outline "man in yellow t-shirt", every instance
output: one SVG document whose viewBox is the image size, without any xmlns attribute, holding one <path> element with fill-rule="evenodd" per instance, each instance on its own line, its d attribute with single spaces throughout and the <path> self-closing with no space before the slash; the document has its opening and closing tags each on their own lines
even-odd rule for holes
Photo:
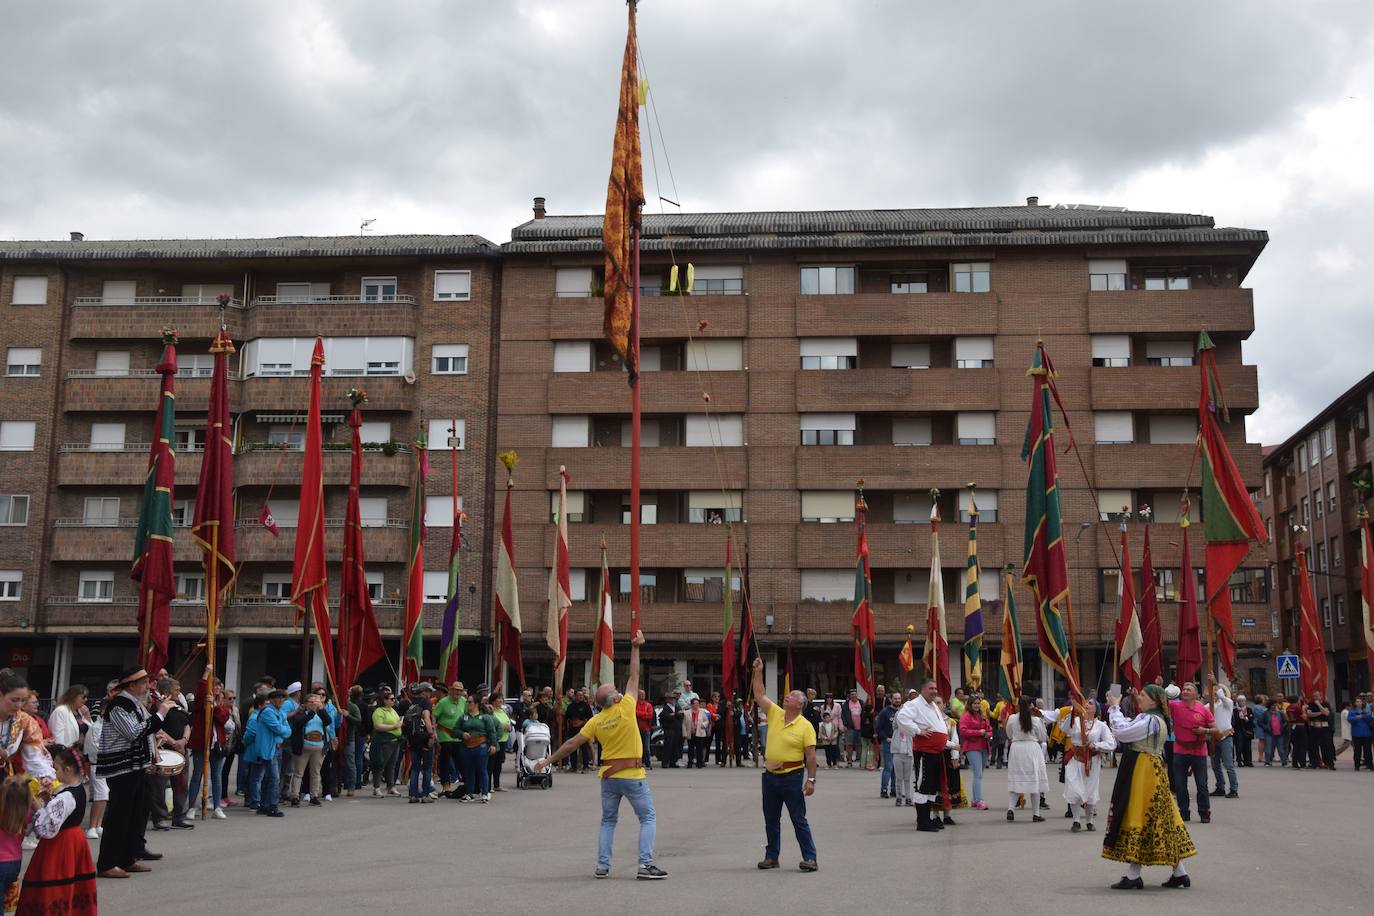
<svg viewBox="0 0 1374 916">
<path fill-rule="evenodd" d="M 643 748 L 636 716 L 636 700 L 639 690 L 640 648 L 645 641 L 641 630 L 632 638 L 627 683 L 623 694 L 616 691 L 614 685 L 602 684 L 597 689 L 594 705 L 599 711 L 572 737 L 551 754 L 535 765 L 535 772 L 541 772 L 594 739 L 602 745 L 600 779 L 602 814 L 599 831 L 598 862 L 594 875 L 597 879 L 609 877 L 613 840 L 621 798 L 628 800 L 640 823 L 637 879 L 654 880 L 668 877 L 653 861 L 653 848 L 656 831 L 656 817 L 643 765 Z"/>
<path fill-rule="evenodd" d="M 783 806 L 787 808 L 802 855 L 799 867 L 802 872 L 815 872 L 818 868 L 816 848 L 806 816 L 805 798 L 813 794 L 816 782 L 816 731 L 802 713 L 807 697 L 798 689 L 783 698 L 781 705 L 773 703 L 766 695 L 763 683 L 763 661 L 755 658 L 753 670 L 753 692 L 756 703 L 767 719 L 767 730 L 762 795 L 766 839 L 764 859 L 757 864 L 759 869 L 779 868 L 780 840 L 780 819 Z"/>
</svg>

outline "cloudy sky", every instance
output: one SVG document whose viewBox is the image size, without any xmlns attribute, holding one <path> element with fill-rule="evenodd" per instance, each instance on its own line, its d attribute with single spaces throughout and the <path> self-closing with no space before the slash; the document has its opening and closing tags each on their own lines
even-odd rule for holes
<svg viewBox="0 0 1374 916">
<path fill-rule="evenodd" d="M 1135 4 L 1072 0 L 641 0 L 640 43 L 663 135 L 655 136 L 662 191 L 691 210 L 961 206 L 1016 203 L 1035 193 L 1043 203 L 1080 202 L 1209 213 L 1222 225 L 1268 229 L 1272 242 L 1247 281 L 1256 289 L 1257 329 L 1246 356 L 1260 366 L 1262 409 L 1250 421 L 1250 439 L 1276 442 L 1373 367 L 1374 300 L 1357 269 L 1374 235 L 1374 5 L 1363 0 L 1157 0 Z M 90 238 L 347 234 L 372 217 L 376 232 L 476 232 L 500 242 L 528 216 L 531 196 L 545 195 L 552 212 L 595 212 L 602 204 L 624 22 L 622 0 L 232 0 L 211 4 L 148 0 L 7 0 L 0 75 L 0 238 L 60 238 L 78 228 Z"/>
</svg>

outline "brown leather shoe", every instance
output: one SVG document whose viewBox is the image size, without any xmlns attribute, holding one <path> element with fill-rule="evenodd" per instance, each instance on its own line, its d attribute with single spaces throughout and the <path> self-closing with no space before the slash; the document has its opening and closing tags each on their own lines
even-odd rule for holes
<svg viewBox="0 0 1374 916">
<path fill-rule="evenodd" d="M 765 859 L 758 862 L 757 866 L 759 870 L 775 869 L 779 867 L 779 862 L 775 859 Z"/>
<path fill-rule="evenodd" d="M 124 879 L 129 877 L 128 872 L 121 868 L 116 866 L 98 873 L 99 878 L 106 878 Z"/>
<path fill-rule="evenodd" d="M 814 872 L 818 870 L 818 864 L 816 860 L 802 860 L 799 864 L 799 870 L 805 872 Z"/>
<path fill-rule="evenodd" d="M 129 873 L 147 873 L 152 871 L 151 867 L 138 862 L 137 862 L 123 870 Z"/>
</svg>

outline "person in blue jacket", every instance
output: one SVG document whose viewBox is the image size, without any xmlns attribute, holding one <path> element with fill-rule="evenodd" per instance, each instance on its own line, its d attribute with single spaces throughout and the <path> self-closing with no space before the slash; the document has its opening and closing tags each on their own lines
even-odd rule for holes
<svg viewBox="0 0 1374 916">
<path fill-rule="evenodd" d="M 1374 770 L 1374 752 L 1371 747 L 1374 742 L 1374 710 L 1364 695 L 1359 695 L 1355 699 L 1351 708 L 1346 711 L 1346 718 L 1349 724 L 1349 731 L 1354 754 L 1354 769 L 1358 770 L 1363 766 L 1368 770 Z"/>
<path fill-rule="evenodd" d="M 285 691 L 276 689 L 267 694 L 267 703 L 251 718 L 249 728 L 245 734 L 246 757 L 254 768 L 250 781 L 250 792 L 256 788 L 257 814 L 274 817 L 285 816 L 278 806 L 280 751 L 281 743 L 291 735 L 291 727 L 282 711 L 287 696 Z"/>
</svg>

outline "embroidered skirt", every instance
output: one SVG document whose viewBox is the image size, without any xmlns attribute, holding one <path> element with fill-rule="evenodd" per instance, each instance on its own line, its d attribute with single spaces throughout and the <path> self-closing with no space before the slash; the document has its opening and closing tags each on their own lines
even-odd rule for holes
<svg viewBox="0 0 1374 916">
<path fill-rule="evenodd" d="M 41 840 L 24 875 L 16 916 L 65 916 L 70 913 L 79 916 L 95 916 L 97 909 L 96 881 L 95 868 L 87 840 L 81 826 L 63 828 L 54 838 Z"/>
<path fill-rule="evenodd" d="M 1167 772 L 1162 757 L 1126 749 L 1120 764 L 1112 795 L 1108 826 L 1104 839 L 1102 858 L 1133 864 L 1174 866 L 1183 859 L 1196 855 L 1197 851 L 1182 820 L 1174 797 L 1170 790 Z"/>
</svg>

